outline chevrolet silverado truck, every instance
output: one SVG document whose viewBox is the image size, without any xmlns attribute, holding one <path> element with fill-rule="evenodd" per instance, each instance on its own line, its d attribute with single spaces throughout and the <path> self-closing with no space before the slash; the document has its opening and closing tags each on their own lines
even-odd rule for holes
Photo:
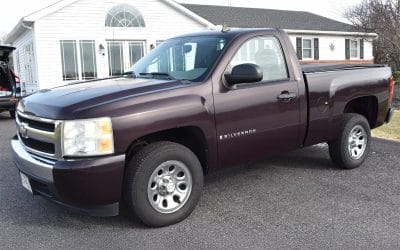
<svg viewBox="0 0 400 250">
<path fill-rule="evenodd" d="M 234 29 L 227 31 L 209 31 L 181 36 L 167 40 L 135 64 L 132 69 L 121 76 L 42 90 L 19 101 L 16 120 L 17 134 L 12 141 L 13 156 L 24 187 L 32 193 L 41 195 L 66 207 L 84 213 L 100 216 L 112 216 L 118 214 L 122 202 L 129 211 L 150 226 L 166 226 L 181 221 L 193 211 L 202 193 L 204 175 L 211 171 L 259 160 L 274 155 L 327 141 L 331 159 L 339 168 L 350 169 L 360 166 L 368 155 L 371 142 L 370 130 L 390 121 L 394 83 L 390 67 L 379 65 L 338 65 L 301 67 L 288 37 L 283 31 L 274 29 Z"/>
</svg>

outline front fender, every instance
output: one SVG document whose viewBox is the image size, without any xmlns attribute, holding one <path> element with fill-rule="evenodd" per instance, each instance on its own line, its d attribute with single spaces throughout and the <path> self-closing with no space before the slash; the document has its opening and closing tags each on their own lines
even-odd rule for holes
<svg viewBox="0 0 400 250">
<path fill-rule="evenodd" d="M 125 114 L 112 118 L 113 123 L 115 146 L 115 150 L 117 154 L 125 153 L 131 144 L 136 140 L 147 135 L 175 128 L 190 126 L 198 127 L 204 134 L 207 141 L 209 152 L 216 152 L 216 142 L 213 110 L 212 107 L 212 102 L 207 102 L 204 97 L 192 94 L 191 95 L 177 96 L 170 97 L 137 104 L 128 108 Z"/>
</svg>

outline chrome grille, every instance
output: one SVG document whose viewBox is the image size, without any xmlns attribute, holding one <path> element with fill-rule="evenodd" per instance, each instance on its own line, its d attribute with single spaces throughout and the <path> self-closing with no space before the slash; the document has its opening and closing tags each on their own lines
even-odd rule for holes
<svg viewBox="0 0 400 250">
<path fill-rule="evenodd" d="M 35 155 L 51 159 L 57 159 L 61 158 L 62 154 L 61 149 L 61 142 L 60 138 L 61 134 L 61 121 L 52 120 L 29 115 L 22 113 L 19 110 L 16 117 L 17 131 L 18 138 L 24 146 L 27 151 Z"/>
</svg>

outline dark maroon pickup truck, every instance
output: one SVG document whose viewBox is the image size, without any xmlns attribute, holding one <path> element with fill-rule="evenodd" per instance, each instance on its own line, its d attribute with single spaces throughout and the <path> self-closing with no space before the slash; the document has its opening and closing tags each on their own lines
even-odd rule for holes
<svg viewBox="0 0 400 250">
<path fill-rule="evenodd" d="M 282 31 L 273 29 L 237 29 L 228 31 L 211 31 L 181 36 L 168 40 L 139 61 L 131 70 L 122 76 L 42 90 L 21 100 L 17 109 L 17 134 L 12 141 L 14 159 L 20 173 L 23 186 L 34 194 L 39 194 L 69 208 L 94 215 L 102 216 L 118 214 L 120 202 L 124 201 L 131 212 L 136 215 L 146 224 L 152 226 L 170 225 L 186 218 L 194 209 L 202 193 L 204 175 L 210 171 L 258 160 L 273 155 L 327 141 L 332 161 L 341 168 L 350 169 L 360 166 L 367 157 L 371 141 L 370 130 L 390 121 L 394 81 L 389 67 L 378 65 L 353 66 L 349 65 L 312 66 L 301 68 L 288 36 Z"/>
</svg>

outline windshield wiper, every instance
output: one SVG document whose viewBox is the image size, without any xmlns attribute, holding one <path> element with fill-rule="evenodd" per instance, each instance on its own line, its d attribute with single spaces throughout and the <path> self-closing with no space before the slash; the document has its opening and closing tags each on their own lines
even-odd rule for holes
<svg viewBox="0 0 400 250">
<path fill-rule="evenodd" d="M 169 74 L 170 73 L 164 72 L 153 72 L 149 73 L 139 73 L 140 76 L 146 76 L 150 77 L 148 76 L 155 78 L 160 78 L 170 80 L 174 80 L 176 79 Z"/>
</svg>

